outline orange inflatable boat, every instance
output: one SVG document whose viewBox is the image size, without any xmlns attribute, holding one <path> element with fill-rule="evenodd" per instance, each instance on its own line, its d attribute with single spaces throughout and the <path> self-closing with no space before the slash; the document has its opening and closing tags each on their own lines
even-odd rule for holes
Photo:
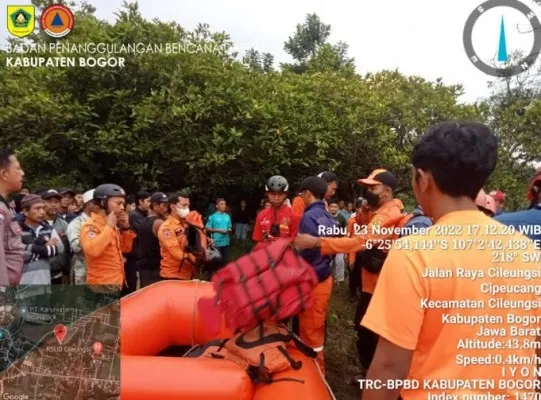
<svg viewBox="0 0 541 400">
<path fill-rule="evenodd" d="M 283 377 L 299 379 L 305 382 L 280 381 L 267 385 L 261 384 L 255 385 L 244 370 L 233 362 L 219 359 L 174 357 L 157 355 L 165 350 L 174 346 L 190 346 L 206 343 L 213 339 L 231 337 L 233 333 L 225 329 L 223 322 L 221 332 L 215 336 L 208 333 L 198 314 L 197 302 L 200 297 L 213 297 L 214 293 L 211 283 L 198 281 L 162 281 L 147 287 L 121 299 L 121 400 L 146 400 L 150 399 L 171 400 L 208 400 L 212 399 L 229 400 L 284 400 L 291 399 L 330 400 L 334 398 L 314 361 L 295 349 L 289 351 L 295 360 L 301 360 L 303 364 L 300 370 L 291 369 L 274 375 L 276 379 Z"/>
</svg>

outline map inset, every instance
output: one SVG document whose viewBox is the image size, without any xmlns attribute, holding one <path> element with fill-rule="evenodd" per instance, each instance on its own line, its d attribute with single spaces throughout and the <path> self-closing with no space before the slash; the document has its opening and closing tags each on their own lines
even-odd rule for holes
<svg viewBox="0 0 541 400">
<path fill-rule="evenodd" d="M 35 400 L 49 399 L 62 400 L 107 400 L 120 399 L 120 352 L 119 333 L 120 319 L 119 292 L 113 287 L 100 287 L 59 285 L 55 286 L 26 285 L 15 288 L 0 287 L 0 399 Z"/>
</svg>

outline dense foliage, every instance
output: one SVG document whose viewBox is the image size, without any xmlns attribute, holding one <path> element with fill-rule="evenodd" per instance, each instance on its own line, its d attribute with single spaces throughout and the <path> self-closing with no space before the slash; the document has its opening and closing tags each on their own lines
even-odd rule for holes
<svg viewBox="0 0 541 400">
<path fill-rule="evenodd" d="M 515 207 L 523 201 L 525 186 L 541 144 L 537 128 L 541 122 L 541 102 L 530 105 L 523 116 L 515 110 L 523 106 L 513 99 L 510 104 L 492 99 L 485 104 L 459 104 L 462 89 L 389 70 L 360 77 L 354 72 L 354 60 L 348 57 L 346 43 L 331 44 L 327 42 L 329 27 L 312 14 L 284 44 L 295 61 L 278 69 L 273 66 L 273 57 L 253 49 L 242 58 L 232 52 L 233 44 L 228 34 L 211 31 L 204 23 L 193 31 L 187 31 L 177 24 L 144 20 L 135 3 L 124 5 L 113 24 L 97 19 L 91 6 L 84 4 L 77 8 L 75 30 L 63 40 L 72 44 L 90 42 L 125 43 L 212 43 L 224 51 L 129 54 L 116 54 L 126 58 L 125 68 L 0 68 L 0 143 L 17 149 L 31 185 L 64 184 L 89 187 L 105 181 L 119 183 L 132 191 L 142 186 L 167 190 L 185 187 L 209 196 L 242 190 L 247 195 L 260 193 L 267 176 L 280 173 L 295 184 L 308 175 L 327 170 L 336 170 L 345 182 L 352 182 L 376 167 L 385 167 L 396 173 L 401 183 L 400 191 L 411 201 L 409 154 L 417 138 L 432 124 L 449 119 L 474 119 L 490 122 L 502 140 L 500 162 L 489 187 L 508 190 Z M 29 39 L 35 43 L 48 43 L 55 40 L 37 32 Z M 342 194 L 353 195 L 354 184 L 342 188 Z M 15 55 L 1 52 L 0 63 L 6 65 L 6 58 Z M 24 56 L 54 56 L 58 54 L 32 53 Z M 42 0 L 33 3 L 41 7 L 50 2 Z"/>
</svg>

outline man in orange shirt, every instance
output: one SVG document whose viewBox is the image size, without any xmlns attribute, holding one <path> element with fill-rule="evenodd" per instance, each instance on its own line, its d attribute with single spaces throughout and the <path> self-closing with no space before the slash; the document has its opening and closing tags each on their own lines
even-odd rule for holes
<svg viewBox="0 0 541 400">
<path fill-rule="evenodd" d="M 285 177 L 279 175 L 270 177 L 265 186 L 267 196 L 271 204 L 271 207 L 263 209 L 256 217 L 252 239 L 257 243 L 254 249 L 259 249 L 281 238 L 292 238 L 296 237 L 298 231 L 300 219 L 297 215 L 293 213 L 292 208 L 284 204 L 286 198 L 289 191 L 289 185 Z"/>
<path fill-rule="evenodd" d="M 436 223 L 423 235 L 413 234 L 396 241 L 386 260 L 375 293 L 361 324 L 381 336 L 366 381 L 361 381 L 361 387 L 370 380 L 411 379 L 420 383 L 417 388 L 399 391 L 388 387 L 375 389 L 364 386 L 363 400 L 397 399 L 399 395 L 405 400 L 424 400 L 431 398 L 461 399 L 465 395 L 476 397 L 490 393 L 495 398 L 528 398 L 541 383 L 534 375 L 535 346 L 539 346 L 540 294 L 539 262 L 532 262 L 530 256 L 539 255 L 531 240 L 490 218 L 476 208 L 475 197 L 495 168 L 497 157 L 497 140 L 488 127 L 473 122 L 448 122 L 433 127 L 414 148 L 412 156 L 412 183 L 414 194 L 423 210 Z M 510 372 L 514 369 L 522 372 L 518 375 Z M 502 388 L 501 381 L 508 382 Z"/>
<path fill-rule="evenodd" d="M 161 226 L 158 231 L 158 235 L 162 260 L 160 266 L 160 280 L 192 280 L 198 273 L 197 260 L 194 254 L 187 251 L 188 241 L 187 233 L 188 231 L 188 220 L 203 229 L 202 216 L 195 211 L 190 211 L 190 200 L 187 195 L 180 193 L 175 193 L 169 197 L 169 216 Z"/>
<path fill-rule="evenodd" d="M 297 193 L 292 202 L 291 208 L 293 212 L 299 219 L 300 220 L 304 214 L 305 204 L 301 193 Z"/>
<path fill-rule="evenodd" d="M 368 178 L 357 181 L 366 187 L 364 195 L 367 200 L 368 205 L 373 211 L 369 224 L 363 228 L 358 229 L 354 237 L 338 238 L 319 238 L 307 235 L 299 235 L 295 242 L 296 248 L 308 248 L 321 247 L 321 254 L 328 254 L 349 253 L 361 251 L 361 293 L 357 308 L 354 327 L 358 336 L 357 346 L 361 363 L 365 369 L 368 369 L 376 348 L 378 338 L 373 332 L 359 325 L 368 307 L 377 282 L 380 270 L 388 249 L 381 250 L 377 248 L 372 248 L 372 240 L 376 239 L 386 241 L 393 235 L 386 235 L 378 229 L 388 221 L 396 218 L 403 213 L 403 205 L 401 201 L 393 197 L 393 191 L 397 185 L 396 179 L 392 173 L 383 169 L 375 169 Z"/>
<path fill-rule="evenodd" d="M 124 191 L 120 186 L 112 184 L 105 184 L 97 187 L 94 192 L 94 200 L 97 205 L 97 211 L 92 212 L 90 217 L 81 228 L 80 242 L 87 264 L 87 272 L 86 285 L 113 285 L 121 287 L 126 290 L 126 285 L 124 271 L 124 258 L 122 254 L 131 251 L 135 234 L 129 227 L 128 215 L 125 211 L 126 196 Z"/>
</svg>

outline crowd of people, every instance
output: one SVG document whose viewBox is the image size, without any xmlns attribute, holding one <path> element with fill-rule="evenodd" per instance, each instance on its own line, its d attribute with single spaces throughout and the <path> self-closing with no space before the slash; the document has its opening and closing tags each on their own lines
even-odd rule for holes
<svg viewBox="0 0 541 400">
<path fill-rule="evenodd" d="M 244 200 L 233 214 L 222 197 L 216 200 L 206 218 L 191 208 L 189 196 L 181 192 L 171 194 L 140 192 L 135 195 L 135 209 L 128 210 L 126 192 L 116 184 L 104 184 L 83 193 L 76 193 L 66 188 L 30 190 L 23 187 L 24 172 L 14 153 L 7 149 L 0 149 L 0 269 L 0 285 L 67 283 L 93 285 L 117 285 L 126 294 L 160 280 L 196 278 L 210 260 L 212 251 L 218 261 L 213 268 L 221 268 L 230 261 L 231 236 L 245 242 L 251 236 L 257 250 L 280 238 L 290 238 L 301 256 L 315 269 L 319 282 L 312 294 L 315 306 L 298 314 L 298 332 L 302 340 L 317 352 L 320 369 L 325 372 L 324 353 L 327 315 L 333 288 L 349 277 L 349 293 L 358 306 L 354 317 L 359 360 L 370 378 L 381 379 L 436 376 L 458 379 L 464 371 L 456 366 L 455 351 L 446 351 L 449 344 L 461 337 L 476 337 L 472 327 L 442 323 L 441 309 L 422 309 L 423 299 L 484 299 L 486 295 L 461 281 L 429 280 L 424 271 L 429 266 L 452 269 L 459 267 L 487 270 L 494 266 L 495 260 L 489 248 L 455 251 L 434 248 L 434 242 L 462 238 L 482 241 L 497 236 L 505 249 L 511 240 L 524 240 L 526 245 L 521 251 L 539 251 L 541 236 L 533 230 L 525 237 L 518 233 L 498 236 L 502 226 L 541 226 L 541 169 L 528 188 L 529 210 L 505 213 L 506 194 L 498 189 L 487 194 L 483 189 L 497 162 L 497 140 L 488 127 L 475 123 L 449 122 L 433 127 L 414 148 L 412 155 L 412 187 L 419 206 L 407 214 L 401 200 L 394 195 L 399 183 L 390 170 L 376 169 L 367 177 L 358 180 L 363 194 L 353 203 L 335 199 L 339 178 L 335 173 L 327 171 L 304 179 L 297 193 L 292 193 L 286 177 L 273 175 L 265 184 L 266 198 L 262 200 L 253 225 Z M 366 389 L 362 399 L 397 398 L 397 389 L 385 388 L 378 391 Z M 471 376 L 498 376 L 501 366 L 474 367 L 469 370 Z M 523 262 L 519 257 L 508 261 L 506 268 L 541 271 L 538 264 Z M 539 308 L 513 310 L 523 316 L 539 316 Z M 535 300 L 530 293 L 508 294 L 508 299 Z M 426 398 L 426 392 L 420 389 L 404 399 Z M 473 232 L 470 226 L 491 227 Z M 514 282 L 528 283 L 525 278 L 515 277 Z M 509 283 L 511 278 L 500 278 L 500 284 Z"/>
</svg>

